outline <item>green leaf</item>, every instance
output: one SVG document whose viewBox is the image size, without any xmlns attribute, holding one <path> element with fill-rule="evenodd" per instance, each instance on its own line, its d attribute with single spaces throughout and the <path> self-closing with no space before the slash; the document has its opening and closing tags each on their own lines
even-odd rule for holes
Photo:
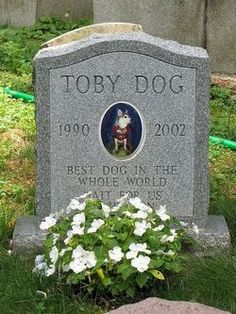
<svg viewBox="0 0 236 314">
<path fill-rule="evenodd" d="M 112 283 L 112 281 L 110 277 L 105 277 L 102 281 L 103 285 L 106 286 L 113 284 Z"/>
<path fill-rule="evenodd" d="M 107 255 L 107 251 L 105 247 L 103 246 L 98 246 L 100 247 L 95 247 L 93 250 L 95 254 L 98 259 L 103 259 L 103 260 L 105 259 Z"/>
<path fill-rule="evenodd" d="M 173 244 L 174 248 L 178 251 L 182 250 L 181 249 L 181 245 L 180 241 L 175 241 Z"/>
<path fill-rule="evenodd" d="M 47 236 L 46 240 L 45 240 L 44 244 L 46 248 L 47 249 L 51 249 L 53 245 L 53 238 L 51 236 Z"/>
<path fill-rule="evenodd" d="M 72 273 L 68 276 L 67 281 L 67 283 L 70 284 L 76 284 L 80 282 L 80 281 L 85 279 L 85 277 L 84 273 L 77 274 L 73 273 Z"/>
<path fill-rule="evenodd" d="M 147 283 L 148 279 L 148 274 L 146 272 L 138 274 L 137 278 L 136 276 L 136 281 L 140 288 L 141 288 Z"/>
<path fill-rule="evenodd" d="M 131 275 L 136 272 L 136 271 L 137 270 L 132 267 L 128 266 L 128 267 L 124 269 L 121 275 L 122 275 L 122 279 L 124 280 L 128 280 L 126 279 Z"/>
<path fill-rule="evenodd" d="M 160 280 L 165 280 L 164 276 L 160 271 L 156 270 L 149 270 L 150 273 L 156 278 Z"/>
<path fill-rule="evenodd" d="M 125 290 L 129 287 L 129 283 L 130 282 L 121 280 L 117 282 L 116 283 L 117 287 L 119 291 L 119 292 L 123 292 Z"/>
<path fill-rule="evenodd" d="M 100 267 L 97 271 L 97 273 L 101 280 L 103 281 L 105 277 L 104 274 L 102 267 L 101 269 Z"/>
<path fill-rule="evenodd" d="M 183 267 L 182 266 L 181 264 L 177 262 L 175 263 L 172 262 L 170 265 L 171 265 L 171 270 L 172 270 L 177 273 L 181 271 Z"/>
<path fill-rule="evenodd" d="M 126 294 L 131 297 L 133 297 L 135 294 L 135 287 L 134 286 L 130 286 L 127 290 L 126 288 Z"/>
<path fill-rule="evenodd" d="M 162 266 L 164 262 L 164 260 L 158 257 L 159 258 L 154 259 L 156 260 L 151 260 L 150 264 L 149 265 L 150 268 L 158 268 Z"/>
<path fill-rule="evenodd" d="M 124 263 L 120 265 L 119 265 L 117 269 L 117 272 L 118 274 L 123 272 L 124 270 L 125 272 L 125 268 L 126 270 L 129 266 L 129 264 L 128 263 Z"/>
</svg>

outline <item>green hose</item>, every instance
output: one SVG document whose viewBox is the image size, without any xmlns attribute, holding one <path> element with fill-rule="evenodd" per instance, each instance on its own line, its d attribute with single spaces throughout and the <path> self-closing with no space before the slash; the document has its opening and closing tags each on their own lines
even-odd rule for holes
<svg viewBox="0 0 236 314">
<path fill-rule="evenodd" d="M 2 88 L 2 90 L 9 95 L 14 98 L 21 99 L 26 102 L 34 102 L 35 98 L 33 95 L 28 94 L 21 92 L 16 91 L 9 88 L 10 87 L 8 87 Z M 209 139 L 210 143 L 221 144 L 224 146 L 233 150 L 236 150 L 236 141 L 229 140 L 213 136 L 210 136 Z"/>
<path fill-rule="evenodd" d="M 28 94 L 21 92 L 10 89 L 12 88 L 6 87 L 2 89 L 4 90 L 3 91 L 7 94 L 14 98 L 21 99 L 26 102 L 34 102 L 35 99 L 33 95 Z"/>
<path fill-rule="evenodd" d="M 229 140 L 213 136 L 210 136 L 209 139 L 210 142 L 213 143 L 218 144 L 222 144 L 224 146 L 233 150 L 236 150 L 236 141 Z"/>
</svg>

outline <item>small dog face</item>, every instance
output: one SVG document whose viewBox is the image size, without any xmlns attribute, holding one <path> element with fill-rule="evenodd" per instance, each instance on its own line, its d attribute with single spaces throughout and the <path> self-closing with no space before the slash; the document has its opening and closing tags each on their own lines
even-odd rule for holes
<svg viewBox="0 0 236 314">
<path fill-rule="evenodd" d="M 127 125 L 131 123 L 131 119 L 128 114 L 126 110 L 126 112 L 122 112 L 119 108 L 117 114 L 118 114 L 117 123 L 120 127 L 122 129 L 126 127 Z"/>
</svg>

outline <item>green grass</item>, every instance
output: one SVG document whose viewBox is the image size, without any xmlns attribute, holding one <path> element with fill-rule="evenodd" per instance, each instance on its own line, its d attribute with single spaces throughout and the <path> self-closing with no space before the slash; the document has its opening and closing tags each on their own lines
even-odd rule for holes
<svg viewBox="0 0 236 314">
<path fill-rule="evenodd" d="M 186 260 L 183 272 L 176 276 L 170 276 L 162 283 L 157 282 L 157 287 L 152 287 L 147 291 L 141 291 L 133 299 L 121 298 L 109 298 L 109 296 L 90 296 L 75 292 L 72 287 L 62 285 L 55 279 L 40 279 L 31 274 L 33 263 L 32 258 L 26 260 L 21 256 L 15 257 L 7 254 L 17 216 L 35 214 L 35 124 L 34 120 L 35 108 L 34 104 L 27 104 L 11 98 L 0 92 L 0 198 L 0 313 L 101 313 L 108 309 L 130 302 L 134 302 L 149 296 L 156 296 L 172 300 L 184 300 L 200 302 L 236 313 L 236 189 L 236 165 L 235 152 L 218 145 L 211 144 L 209 152 L 211 197 L 210 202 L 210 214 L 225 215 L 232 237 L 233 247 L 230 252 L 216 252 L 212 257 L 190 257 Z M 33 27 L 16 29 L 0 28 L 0 86 L 10 86 L 14 89 L 31 93 L 33 92 L 31 80 L 32 59 L 42 43 L 62 33 L 89 22 L 83 21 L 76 24 L 72 22 L 62 22 L 56 19 L 47 19 Z M 225 138 L 236 139 L 236 123 L 235 100 L 232 96 L 232 91 L 213 86 L 211 90 L 211 134 Z M 45 296 L 36 290 L 46 292 Z"/>
<path fill-rule="evenodd" d="M 20 256 L 9 256 L 4 252 L 0 252 L 0 305 L 1 313 L 3 314 L 38 313 L 101 313 L 91 298 L 79 295 L 75 296 L 67 286 L 58 285 L 54 280 L 44 280 L 39 278 L 32 274 L 32 269 L 33 265 L 32 261 L 27 260 Z"/>
</svg>

